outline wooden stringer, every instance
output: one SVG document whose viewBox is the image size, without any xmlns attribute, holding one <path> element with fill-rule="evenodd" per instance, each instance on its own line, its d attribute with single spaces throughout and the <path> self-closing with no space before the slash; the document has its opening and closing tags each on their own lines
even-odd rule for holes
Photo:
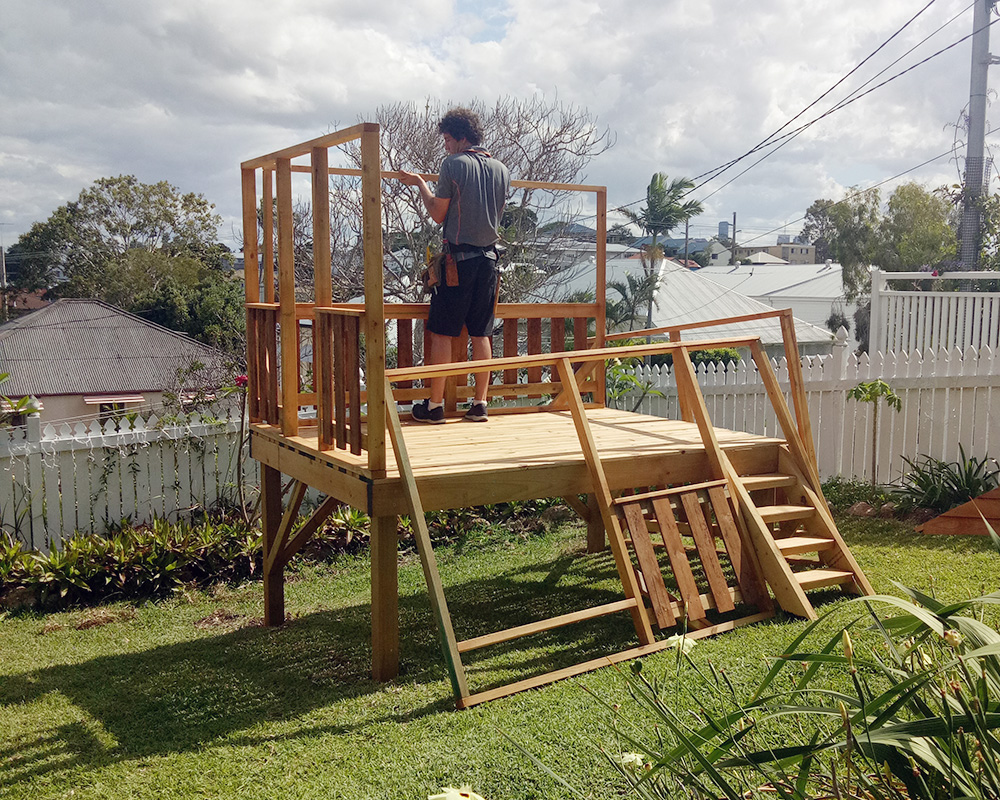
<svg viewBox="0 0 1000 800">
<path fill-rule="evenodd" d="M 386 418 L 390 437 L 410 511 L 419 553 L 441 644 L 458 708 L 464 708 L 660 650 L 674 645 L 668 641 L 655 641 L 637 580 L 617 518 L 611 508 L 611 498 L 606 482 L 601 483 L 601 508 L 626 596 L 621 600 L 569 613 L 462 641 L 457 640 L 432 549 L 414 474 L 408 457 L 397 410 L 392 398 L 391 385 L 386 381 Z M 623 611 L 631 613 L 640 644 L 636 647 L 509 684 L 476 693 L 470 693 L 461 657 L 463 653 L 576 623 Z M 570 391 L 570 405 L 582 413 L 579 391 Z M 583 446 L 588 453 L 593 452 L 593 439 Z M 572 370 L 567 361 L 565 367 L 572 380 Z M 694 631 L 693 636 L 705 635 L 700 631 Z M 576 389 L 575 379 L 571 388 Z"/>
</svg>

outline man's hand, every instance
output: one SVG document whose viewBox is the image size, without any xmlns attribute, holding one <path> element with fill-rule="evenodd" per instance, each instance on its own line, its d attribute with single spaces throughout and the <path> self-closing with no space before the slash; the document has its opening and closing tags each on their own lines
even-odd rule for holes
<svg viewBox="0 0 1000 800">
<path fill-rule="evenodd" d="M 435 223 L 442 223 L 445 219 L 450 202 L 449 198 L 440 198 L 433 195 L 422 176 L 416 173 L 400 170 L 396 172 L 401 183 L 410 186 L 416 186 L 420 192 L 421 198 L 429 215 Z"/>
</svg>

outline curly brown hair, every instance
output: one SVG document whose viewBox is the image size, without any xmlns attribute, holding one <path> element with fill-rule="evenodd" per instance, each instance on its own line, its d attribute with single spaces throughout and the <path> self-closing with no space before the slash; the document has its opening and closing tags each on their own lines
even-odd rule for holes
<svg viewBox="0 0 1000 800">
<path fill-rule="evenodd" d="M 449 110 L 441 119 L 438 126 L 439 133 L 448 134 L 458 141 L 465 140 L 474 146 L 480 145 L 483 138 L 483 132 L 478 115 L 470 109 L 462 107 L 457 107 Z"/>
</svg>

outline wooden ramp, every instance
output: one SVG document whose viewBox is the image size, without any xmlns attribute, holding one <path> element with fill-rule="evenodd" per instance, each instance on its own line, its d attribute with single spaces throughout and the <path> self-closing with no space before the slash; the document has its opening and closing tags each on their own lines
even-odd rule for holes
<svg viewBox="0 0 1000 800">
<path fill-rule="evenodd" d="M 1000 487 L 991 490 L 914 528 L 918 532 L 931 535 L 990 535 L 985 523 L 993 527 L 994 531 L 1000 533 Z"/>
</svg>

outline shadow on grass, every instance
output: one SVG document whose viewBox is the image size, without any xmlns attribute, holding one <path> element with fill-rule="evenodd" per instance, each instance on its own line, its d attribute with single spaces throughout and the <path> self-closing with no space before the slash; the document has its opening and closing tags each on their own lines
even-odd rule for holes
<svg viewBox="0 0 1000 800">
<path fill-rule="evenodd" d="M 1 735 L 0 788 L 20 785 L 38 776 L 199 749 L 224 739 L 227 745 L 255 746 L 271 741 L 319 735 L 350 733 L 381 722 L 404 721 L 454 708 L 425 592 L 400 597 L 401 685 L 430 686 L 435 699 L 419 706 L 353 702 L 384 689 L 370 679 L 370 605 L 360 604 L 303 616 L 278 629 L 247 627 L 214 636 L 8 676 L 0 682 L 0 708 L 42 701 L 48 696 L 63 696 L 96 724 L 79 722 Z M 563 556 L 499 575 L 446 586 L 446 594 L 459 637 L 466 638 L 622 598 L 610 554 L 579 557 Z M 622 613 L 493 648 L 471 658 L 470 680 L 476 691 L 620 650 L 636 643 L 628 613 Z M 276 729 L 319 708 L 344 705 L 344 724 L 294 729 Z M 251 732 L 263 723 L 276 725 L 274 734 Z"/>
</svg>

